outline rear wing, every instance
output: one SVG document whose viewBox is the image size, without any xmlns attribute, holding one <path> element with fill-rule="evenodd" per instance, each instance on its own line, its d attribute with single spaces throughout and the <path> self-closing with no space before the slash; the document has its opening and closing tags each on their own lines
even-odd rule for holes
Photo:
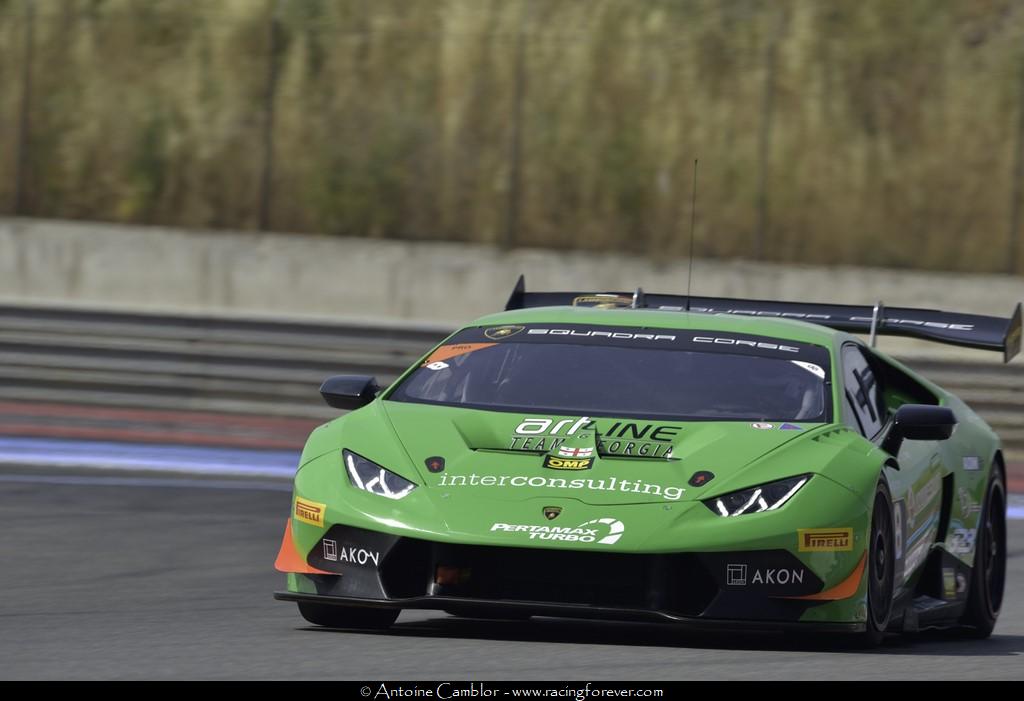
<svg viewBox="0 0 1024 701">
<path fill-rule="evenodd" d="M 877 335 L 903 336 L 977 349 L 1002 351 L 1005 363 L 1019 353 L 1021 346 L 1022 307 L 1019 302 L 1009 318 L 947 312 L 936 310 L 895 307 L 846 305 L 754 300 L 659 294 L 646 294 L 639 288 L 634 292 L 526 292 L 524 279 L 521 275 L 506 305 L 506 310 L 551 306 L 580 306 L 614 308 L 633 308 L 795 319 L 849 332 Z"/>
</svg>

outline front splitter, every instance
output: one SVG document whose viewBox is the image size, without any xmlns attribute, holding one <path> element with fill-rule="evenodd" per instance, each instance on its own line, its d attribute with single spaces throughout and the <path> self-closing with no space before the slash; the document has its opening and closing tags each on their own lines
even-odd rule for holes
<svg viewBox="0 0 1024 701">
<path fill-rule="evenodd" d="M 351 606 L 369 608 L 434 610 L 458 609 L 469 613 L 475 610 L 486 612 L 505 611 L 511 614 L 644 622 L 669 623 L 696 630 L 712 630 L 721 631 L 780 630 L 834 633 L 859 633 L 865 630 L 865 623 L 751 621 L 684 617 L 662 611 L 547 602 L 483 599 L 447 596 L 429 596 L 394 599 L 374 599 L 308 594 L 285 591 L 274 592 L 274 598 L 281 601 L 304 602 L 326 605 Z"/>
</svg>

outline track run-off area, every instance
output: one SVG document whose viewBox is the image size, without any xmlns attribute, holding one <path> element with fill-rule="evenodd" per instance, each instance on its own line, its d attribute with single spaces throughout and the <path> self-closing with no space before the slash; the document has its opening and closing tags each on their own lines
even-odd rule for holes
<svg viewBox="0 0 1024 701">
<path fill-rule="evenodd" d="M 0 469 L 0 626 L 0 679 L 190 678 L 284 679 L 335 678 L 369 682 L 384 679 L 564 679 L 568 680 L 809 679 L 1022 679 L 1024 674 L 1024 501 L 1016 497 L 1011 508 L 1007 586 L 1003 610 L 993 637 L 982 641 L 964 640 L 938 632 L 891 638 L 877 650 L 861 651 L 814 638 L 777 634 L 695 634 L 664 625 L 535 618 L 522 623 L 456 618 L 440 612 L 405 611 L 391 630 L 379 633 L 319 628 L 306 624 L 292 604 L 272 600 L 272 591 L 283 588 L 283 576 L 272 567 L 290 504 L 289 481 L 265 476 L 50 467 L 9 463 Z"/>
</svg>

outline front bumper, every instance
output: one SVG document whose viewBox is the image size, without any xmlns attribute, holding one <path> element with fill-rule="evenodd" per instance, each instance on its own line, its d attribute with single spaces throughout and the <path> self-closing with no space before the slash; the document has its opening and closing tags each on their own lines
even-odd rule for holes
<svg viewBox="0 0 1024 701">
<path fill-rule="evenodd" d="M 670 503 L 590 504 L 562 496 L 539 494 L 513 500 L 419 488 L 399 502 L 354 489 L 336 473 L 330 461 L 312 462 L 297 474 L 292 514 L 276 567 L 288 575 L 288 596 L 328 597 L 333 603 L 447 609 L 471 605 L 491 610 L 507 606 L 552 615 L 664 620 L 723 621 L 749 628 L 751 623 L 859 626 L 866 620 L 866 587 L 863 574 L 869 508 L 857 494 L 824 476 L 812 479 L 793 500 L 780 510 L 722 519 L 697 500 Z M 843 546 L 802 542 L 806 531 L 847 533 Z M 569 531 L 561 540 L 537 529 Z M 562 509 L 553 521 L 546 509 Z M 587 541 L 573 534 L 590 533 Z M 449 574 L 439 579 L 439 566 Z"/>
<path fill-rule="evenodd" d="M 469 545 L 425 540 L 336 524 L 326 530 L 304 557 L 305 571 L 288 573 L 288 591 L 275 594 L 277 599 L 346 605 L 449 610 L 471 613 L 478 610 L 592 618 L 684 622 L 713 627 L 784 627 L 812 620 L 816 629 L 852 631 L 864 629 L 854 614 L 807 616 L 815 609 L 853 605 L 849 599 L 862 589 L 863 560 L 839 585 L 826 589 L 823 581 L 793 553 L 784 549 L 717 552 L 635 553 Z M 284 548 L 291 536 L 286 532 Z"/>
</svg>

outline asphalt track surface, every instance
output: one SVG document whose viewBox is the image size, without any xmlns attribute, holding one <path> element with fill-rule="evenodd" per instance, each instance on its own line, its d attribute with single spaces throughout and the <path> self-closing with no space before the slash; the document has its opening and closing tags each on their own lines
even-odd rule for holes
<svg viewBox="0 0 1024 701">
<path fill-rule="evenodd" d="M 337 678 L 367 682 L 381 679 L 646 680 L 669 679 L 1023 679 L 1024 670 L 1024 521 L 1011 520 L 1007 599 L 994 637 L 984 641 L 967 641 L 932 632 L 890 640 L 875 652 L 831 647 L 821 640 L 777 635 L 696 635 L 661 625 L 538 619 L 526 622 L 469 621 L 434 612 L 406 612 L 388 633 L 370 633 L 311 627 L 300 618 L 293 604 L 273 601 L 271 592 L 282 587 L 282 577 L 272 567 L 289 504 L 288 484 L 280 482 L 6 468 L 0 476 L 0 679 L 213 678 L 252 679 Z"/>
</svg>

